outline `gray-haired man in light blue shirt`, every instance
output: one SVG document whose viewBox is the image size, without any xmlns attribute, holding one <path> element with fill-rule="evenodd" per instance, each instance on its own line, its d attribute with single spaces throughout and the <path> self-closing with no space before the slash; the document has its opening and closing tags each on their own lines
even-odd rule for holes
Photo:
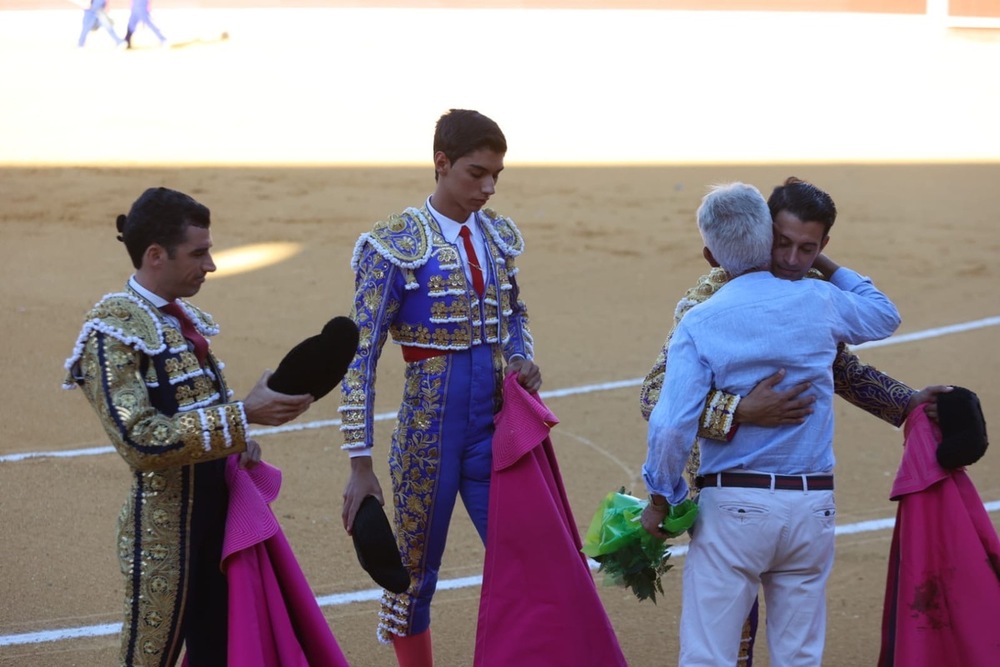
<svg viewBox="0 0 1000 667">
<path fill-rule="evenodd" d="M 699 516 L 684 567 L 680 664 L 732 666 L 737 660 L 741 628 L 759 587 L 763 585 L 768 613 L 768 643 L 773 666 L 821 665 L 825 631 L 825 587 L 833 561 L 834 540 L 832 366 L 839 342 L 855 344 L 887 337 L 900 325 L 898 310 L 867 278 L 841 266 L 828 281 L 780 279 L 771 274 L 772 222 L 766 201 L 757 189 L 739 182 L 711 189 L 698 210 L 698 222 L 708 254 L 734 277 L 709 300 L 692 308 L 677 326 L 669 347 L 669 368 L 661 394 L 649 420 L 648 455 L 642 472 L 652 500 L 642 517 L 644 527 L 656 536 L 667 537 L 658 527 L 670 505 L 682 502 L 689 493 L 683 470 L 695 440 L 706 393 L 713 387 L 744 396 L 760 381 L 760 368 L 784 368 L 787 387 L 808 381 L 817 393 L 813 411 L 802 424 L 771 428 L 743 424 L 730 442 L 701 440 Z"/>
</svg>

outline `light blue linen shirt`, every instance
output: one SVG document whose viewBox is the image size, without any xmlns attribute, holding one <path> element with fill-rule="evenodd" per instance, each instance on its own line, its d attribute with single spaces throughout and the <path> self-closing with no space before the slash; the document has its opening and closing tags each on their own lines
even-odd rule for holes
<svg viewBox="0 0 1000 667">
<path fill-rule="evenodd" d="M 695 441 L 706 395 L 713 387 L 744 396 L 761 380 L 784 367 L 786 374 L 777 391 L 805 381 L 812 383 L 809 393 L 816 396 L 812 414 L 800 425 L 767 428 L 742 423 L 730 443 L 704 439 L 700 440 L 700 474 L 739 470 L 782 474 L 830 473 L 834 468 L 832 399 L 834 394 L 831 368 L 839 341 L 854 344 L 885 338 L 893 333 L 901 321 L 895 305 L 866 278 L 846 268 L 839 268 L 829 280 L 782 280 L 765 271 L 750 272 L 728 282 L 710 299 L 691 308 L 675 329 L 668 351 L 668 367 L 660 397 L 649 419 L 647 459 L 642 473 L 649 492 L 665 496 L 672 505 L 685 500 L 689 488 L 682 473 Z"/>
</svg>

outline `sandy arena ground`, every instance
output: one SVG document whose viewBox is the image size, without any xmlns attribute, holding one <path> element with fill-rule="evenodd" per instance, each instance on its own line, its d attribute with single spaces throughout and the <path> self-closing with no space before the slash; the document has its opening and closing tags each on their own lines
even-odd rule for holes
<svg viewBox="0 0 1000 667">
<path fill-rule="evenodd" d="M 191 193 L 212 208 L 220 268 L 195 301 L 218 318 L 223 332 L 213 343 L 239 396 L 294 344 L 349 307 L 353 280 L 348 261 L 356 238 L 377 219 L 424 200 L 433 184 L 429 160 L 433 122 L 447 107 L 477 107 L 503 125 L 511 148 L 493 207 L 515 218 L 528 241 L 521 274 L 549 405 L 562 420 L 552 437 L 580 530 L 604 494 L 622 485 L 642 492 L 637 473 L 645 455 L 645 429 L 637 408 L 638 383 L 658 351 L 677 300 L 704 270 L 693 214 L 708 183 L 747 181 L 766 191 L 793 173 L 830 191 L 841 211 L 828 251 L 836 260 L 870 275 L 898 304 L 904 323 L 889 344 L 862 351 L 862 358 L 914 386 L 952 382 L 979 392 L 989 422 L 1000 414 L 998 211 L 1000 86 L 996 78 L 1000 33 L 949 30 L 925 17 L 593 11 L 379 10 L 153 10 L 175 46 L 162 50 L 143 32 L 133 53 L 120 52 L 99 32 L 77 51 L 80 11 L 61 11 L 0 13 L 0 231 L 3 431 L 0 444 L 0 665 L 105 667 L 115 661 L 121 590 L 114 544 L 115 519 L 128 484 L 127 468 L 106 446 L 107 441 L 83 396 L 58 388 L 85 310 L 104 293 L 121 289 L 131 269 L 112 222 L 145 187 L 161 184 Z M 358 667 L 394 666 L 392 652 L 373 638 L 378 603 L 340 524 L 340 497 L 348 468 L 335 425 L 338 398 L 331 395 L 289 428 L 260 432 L 265 458 L 285 471 L 276 511 L 345 654 Z M 886 497 L 900 457 L 901 432 L 837 401 L 839 539 L 829 598 L 826 666 L 847 667 L 875 664 L 893 505 Z M 457 512 L 441 578 L 457 585 L 438 594 L 434 608 L 435 654 L 442 667 L 471 665 L 479 587 L 462 582 L 481 573 L 483 549 L 463 512 Z M 600 590 L 630 664 L 642 667 L 676 665 L 681 556 L 657 607 L 616 588 Z M 293 251 L 287 260 L 241 273 L 231 251 L 253 244 L 278 244 Z M 378 411 L 393 412 L 400 394 L 402 361 L 390 348 L 380 369 Z M 992 451 L 969 471 L 985 502 L 1000 509 L 1000 458 Z M 390 420 L 379 421 L 377 462 L 384 484 Z M 113 15 L 120 29 L 127 20 L 118 1 Z M 769 664 L 763 640 L 758 665 Z"/>
</svg>

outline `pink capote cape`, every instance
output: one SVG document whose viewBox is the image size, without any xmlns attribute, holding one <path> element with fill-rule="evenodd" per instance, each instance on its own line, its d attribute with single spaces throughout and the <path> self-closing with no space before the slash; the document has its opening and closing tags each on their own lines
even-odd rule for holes
<svg viewBox="0 0 1000 667">
<path fill-rule="evenodd" d="M 548 432 L 559 421 L 536 394 L 529 394 L 517 381 L 517 374 L 509 374 L 503 385 L 503 409 L 496 415 L 485 562 L 474 659 L 475 667 L 580 667 L 586 665 L 615 667 L 627 665 L 599 596 L 585 556 L 581 552 L 581 540 L 565 492 Z"/>
<path fill-rule="evenodd" d="M 904 453 L 890 498 L 899 502 L 890 555 L 884 609 L 879 667 L 938 667 L 957 664 L 963 667 L 995 667 L 1000 664 L 1000 539 L 977 492 L 964 469 L 943 470 L 934 456 L 941 434 L 936 424 L 932 423 L 921 408 L 913 411 L 905 423 Z"/>
<path fill-rule="evenodd" d="M 262 461 L 252 469 L 239 468 L 237 455 L 227 460 L 226 476 L 230 491 L 230 498 L 221 566 L 227 577 L 229 592 L 229 628 L 228 659 L 230 665 L 241 667 L 349 667 L 326 621 L 269 504 L 277 498 L 281 483 L 281 470 Z"/>
</svg>

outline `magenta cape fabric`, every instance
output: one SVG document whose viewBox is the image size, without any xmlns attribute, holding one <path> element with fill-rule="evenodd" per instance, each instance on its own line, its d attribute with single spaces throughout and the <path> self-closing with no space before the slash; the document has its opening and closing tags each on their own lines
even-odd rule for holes
<svg viewBox="0 0 1000 667">
<path fill-rule="evenodd" d="M 250 470 L 239 468 L 237 455 L 227 461 L 226 477 L 231 489 L 222 564 L 227 577 L 229 590 L 229 631 L 228 654 L 229 664 L 241 667 L 344 667 L 348 665 L 326 620 L 269 505 L 278 495 L 281 483 L 281 470 L 262 462 Z"/>
<path fill-rule="evenodd" d="M 883 619 L 880 667 L 939 667 L 943 665 L 961 665 L 965 667 L 996 667 L 1000 662 L 1000 540 L 977 492 L 964 469 L 944 470 L 934 457 L 941 433 L 920 408 L 912 412 L 905 425 L 905 449 L 890 498 L 899 502 L 890 555 Z"/>
<path fill-rule="evenodd" d="M 548 430 L 559 421 L 536 394 L 528 394 L 512 374 L 505 379 L 503 409 L 495 418 L 496 429 L 493 441 L 493 471 L 490 491 L 486 553 L 474 661 L 476 667 L 578 667 L 582 665 L 623 666 L 627 664 L 599 597 L 585 556 L 580 552 L 581 540 L 566 496 Z"/>
</svg>

